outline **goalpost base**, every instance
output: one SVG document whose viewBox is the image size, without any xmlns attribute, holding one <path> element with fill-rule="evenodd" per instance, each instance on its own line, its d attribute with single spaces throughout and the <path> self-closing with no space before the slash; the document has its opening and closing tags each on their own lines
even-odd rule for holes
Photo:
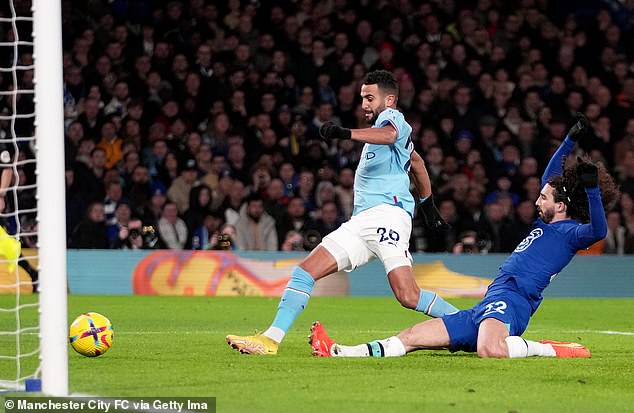
<svg viewBox="0 0 634 413">
<path fill-rule="evenodd" d="M 42 392 L 42 384 L 41 379 L 35 378 L 27 379 L 24 381 L 24 385 L 16 385 L 15 381 L 10 381 L 0 380 L 0 394 L 4 393 L 15 392 Z"/>
</svg>

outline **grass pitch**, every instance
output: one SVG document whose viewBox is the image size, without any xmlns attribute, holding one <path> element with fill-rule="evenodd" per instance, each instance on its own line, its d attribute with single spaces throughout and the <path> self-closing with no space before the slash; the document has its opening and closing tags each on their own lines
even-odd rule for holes
<svg viewBox="0 0 634 413">
<path fill-rule="evenodd" d="M 301 314 L 277 355 L 272 357 L 243 355 L 231 350 L 224 340 L 226 334 L 251 334 L 256 328 L 265 329 L 274 316 L 278 300 L 264 298 L 69 296 L 69 322 L 82 312 L 95 311 L 110 317 L 115 329 L 113 348 L 100 358 L 86 358 L 69 349 L 70 389 L 75 393 L 105 396 L 216 396 L 218 412 L 369 412 L 388 411 L 477 412 L 611 412 L 634 411 L 634 388 L 631 381 L 634 361 L 634 299 L 546 299 L 523 336 L 531 340 L 549 339 L 580 342 L 589 347 L 593 355 L 591 359 L 534 358 L 509 360 L 485 360 L 466 353 L 451 354 L 447 351 L 425 351 L 394 359 L 337 359 L 312 357 L 307 340 L 310 324 L 317 319 L 323 322 L 333 338 L 344 344 L 355 344 L 390 336 L 424 318 L 415 312 L 401 308 L 394 298 L 312 298 L 306 310 Z M 0 335 L 0 355 L 11 351 L 14 342 Z M 24 351 L 35 345 L 37 334 L 24 335 L 21 343 Z M 0 378 L 6 377 L 13 365 L 1 360 Z M 470 300 L 451 300 L 461 308 L 467 308 L 476 301 Z M 0 304 L 3 308 L 12 303 L 13 297 L 0 295 Z M 35 320 L 35 312 L 30 309 L 22 317 L 25 323 Z M 1 331 L 10 327 L 5 314 L 1 314 Z"/>
</svg>

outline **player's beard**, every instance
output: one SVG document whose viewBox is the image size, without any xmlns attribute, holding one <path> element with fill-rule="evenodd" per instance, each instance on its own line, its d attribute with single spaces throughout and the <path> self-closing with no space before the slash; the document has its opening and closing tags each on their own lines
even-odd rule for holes
<svg viewBox="0 0 634 413">
<path fill-rule="evenodd" d="M 385 108 L 384 104 L 382 104 L 382 105 L 378 107 L 376 111 L 372 111 L 373 116 L 369 119 L 367 121 L 369 125 L 374 125 L 379 115 Z M 366 114 L 368 113 L 367 111 Z"/>
<path fill-rule="evenodd" d="M 555 214 L 554 208 L 548 208 L 545 210 L 539 209 L 539 215 L 542 220 L 546 223 L 548 224 L 548 223 L 552 222 L 553 219 Z"/>
</svg>

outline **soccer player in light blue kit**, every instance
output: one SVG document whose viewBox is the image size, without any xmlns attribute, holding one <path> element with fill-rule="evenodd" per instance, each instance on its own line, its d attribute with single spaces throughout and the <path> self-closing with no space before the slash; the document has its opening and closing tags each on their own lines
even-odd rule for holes
<svg viewBox="0 0 634 413">
<path fill-rule="evenodd" d="M 351 270 L 376 258 L 382 260 L 391 287 L 398 301 L 405 307 L 436 317 L 459 311 L 434 293 L 419 289 L 412 274 L 412 258 L 408 251 L 413 216 L 416 203 L 410 191 L 410 173 L 421 197 L 421 209 L 427 227 L 439 229 L 446 225 L 433 204 L 430 181 L 422 158 L 414 151 L 410 136 L 412 128 L 396 108 L 398 93 L 397 83 L 392 74 L 384 70 L 367 73 L 361 88 L 362 105 L 371 128 L 347 130 L 328 121 L 319 129 L 323 139 L 351 139 L 364 142 L 361 160 L 356 172 L 354 186 L 354 211 L 350 220 L 324 238 L 320 244 L 292 271 L 291 278 L 283 294 L 273 323 L 264 333 L 251 336 L 227 335 L 227 342 L 235 349 L 247 354 L 276 354 L 279 345 L 296 318 L 307 304 L 315 281 L 341 270 Z"/>
<path fill-rule="evenodd" d="M 603 204 L 608 205 L 618 197 L 618 191 L 612 179 L 604 168 L 587 159 L 568 160 L 562 170 L 563 160 L 572 152 L 577 139 L 587 126 L 587 120 L 581 114 L 578 120 L 550 161 L 542 179 L 543 188 L 536 202 L 539 215 L 530 234 L 521 242 L 501 267 L 497 276 L 489 287 L 483 300 L 470 309 L 420 323 L 392 337 L 356 346 L 345 346 L 334 343 L 329 337 L 321 323 L 315 322 L 311 330 L 311 343 L 314 355 L 348 357 L 380 357 L 401 356 L 413 351 L 425 349 L 444 349 L 477 352 L 479 357 L 512 358 L 533 356 L 590 357 L 590 351 L 580 344 L 549 341 L 534 342 L 521 337 L 527 326 L 530 318 L 542 301 L 542 292 L 556 275 L 571 261 L 577 251 L 585 249 L 606 236 L 607 226 Z"/>
</svg>

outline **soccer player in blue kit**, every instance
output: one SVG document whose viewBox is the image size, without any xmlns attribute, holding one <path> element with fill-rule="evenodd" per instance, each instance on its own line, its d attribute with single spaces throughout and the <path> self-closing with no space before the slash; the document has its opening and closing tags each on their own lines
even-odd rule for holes
<svg viewBox="0 0 634 413">
<path fill-rule="evenodd" d="M 603 204 L 610 205 L 618 196 L 618 189 L 604 167 L 585 158 L 563 160 L 573 151 L 577 140 L 585 131 L 588 121 L 580 114 L 578 120 L 551 159 L 542 178 L 542 190 L 535 203 L 539 214 L 533 229 L 502 265 L 497 276 L 487 289 L 484 299 L 472 308 L 417 324 L 392 337 L 356 346 L 343 346 L 332 341 L 321 323 L 316 321 L 311 328 L 310 342 L 315 356 L 358 357 L 383 357 L 402 356 L 409 352 L 426 349 L 446 349 L 457 351 L 477 352 L 478 356 L 492 358 L 513 358 L 534 356 L 555 357 L 590 357 L 590 351 L 580 344 L 549 341 L 534 342 L 521 337 L 530 319 L 542 301 L 542 292 L 556 275 L 571 261 L 577 251 L 587 248 L 607 235 L 607 226 Z"/>
<path fill-rule="evenodd" d="M 405 307 L 436 317 L 459 311 L 436 294 L 419 288 L 413 276 L 409 242 L 415 205 L 415 201 L 410 191 L 410 173 L 420 196 L 420 205 L 426 226 L 438 229 L 446 225 L 434 205 L 429 178 L 423 160 L 413 147 L 410 136 L 412 129 L 401 112 L 395 109 L 398 97 L 398 85 L 392 74 L 386 71 L 375 71 L 367 74 L 361 87 L 362 106 L 367 120 L 372 127 L 361 129 L 346 129 L 327 121 L 319 130 L 322 139 L 351 139 L 365 143 L 354 180 L 354 210 L 351 219 L 326 236 L 312 252 L 293 269 L 290 280 L 283 294 L 273 323 L 264 333 L 248 336 L 227 335 L 228 345 L 242 353 L 253 354 L 275 354 L 286 333 L 309 300 L 315 281 L 341 270 L 351 270 L 376 258 L 382 261 L 391 287 L 398 301 Z"/>
</svg>

